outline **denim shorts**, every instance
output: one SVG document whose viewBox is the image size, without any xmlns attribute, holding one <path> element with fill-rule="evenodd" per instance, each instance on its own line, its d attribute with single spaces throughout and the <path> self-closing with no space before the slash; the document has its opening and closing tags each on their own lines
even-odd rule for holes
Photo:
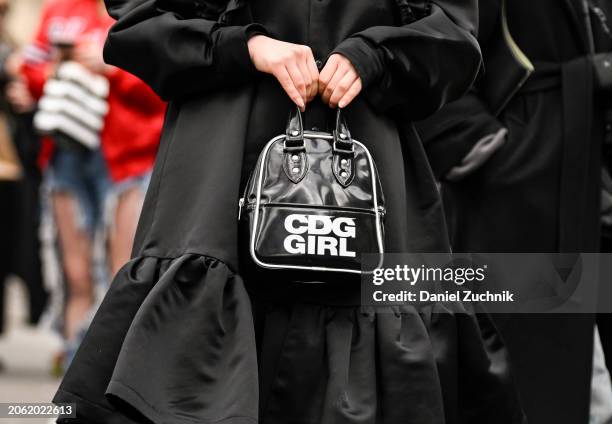
<svg viewBox="0 0 612 424">
<path fill-rule="evenodd" d="M 114 228 L 114 222 L 116 209 L 120 198 L 123 194 L 135 189 L 141 193 L 143 201 L 151 179 L 152 169 L 142 174 L 130 177 L 121 181 L 112 183 L 109 192 L 105 206 L 105 226 L 107 230 Z"/>
<path fill-rule="evenodd" d="M 110 185 L 110 181 L 105 161 L 100 150 L 71 149 L 59 148 L 54 152 L 45 176 L 45 182 L 47 189 L 51 192 L 64 192 L 73 195 L 77 201 L 79 226 L 93 236 L 103 223 L 104 213 L 104 206 Z"/>
<path fill-rule="evenodd" d="M 151 170 L 140 175 L 130 177 L 126 179 L 119 182 L 113 183 L 111 189 L 111 196 L 119 197 L 125 193 L 133 189 L 137 189 L 144 194 L 147 190 L 149 185 L 152 173 L 152 170 Z"/>
</svg>

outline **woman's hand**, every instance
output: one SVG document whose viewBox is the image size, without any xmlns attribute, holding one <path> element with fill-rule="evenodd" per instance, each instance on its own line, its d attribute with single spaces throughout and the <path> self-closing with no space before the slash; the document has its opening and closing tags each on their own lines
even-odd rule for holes
<svg viewBox="0 0 612 424">
<path fill-rule="evenodd" d="M 294 103 L 304 112 L 307 103 L 317 95 L 319 74 L 312 51 L 308 46 L 301 45 L 284 42 L 262 35 L 256 35 L 249 39 L 248 46 L 251 59 L 257 70 L 273 75 L 280 83 L 282 87 Z"/>
<path fill-rule="evenodd" d="M 110 73 L 113 68 L 105 63 L 103 57 L 103 47 L 95 42 L 88 42 L 77 45 L 74 54 L 74 60 L 79 63 L 93 73 L 104 75 Z"/>
<path fill-rule="evenodd" d="M 31 94 L 25 82 L 21 78 L 12 80 L 7 84 L 5 94 L 8 102 L 16 113 L 27 113 L 33 111 L 36 105 L 36 101 Z"/>
<path fill-rule="evenodd" d="M 361 92 L 362 86 L 361 79 L 351 62 L 346 58 L 338 53 L 331 55 L 319 76 L 318 89 L 324 103 L 328 104 L 331 108 L 344 108 Z"/>
</svg>

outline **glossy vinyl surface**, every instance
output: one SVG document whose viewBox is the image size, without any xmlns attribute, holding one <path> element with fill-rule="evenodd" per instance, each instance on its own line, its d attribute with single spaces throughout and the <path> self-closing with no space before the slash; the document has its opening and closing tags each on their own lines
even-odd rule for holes
<svg viewBox="0 0 612 424">
<path fill-rule="evenodd" d="M 300 162 L 307 164 L 307 169 L 296 169 L 300 179 L 292 179 L 287 174 L 287 152 L 285 148 L 286 136 L 280 136 L 270 141 L 261 154 L 256 167 L 247 185 L 242 215 L 249 218 L 251 256 L 258 265 L 266 268 L 287 269 L 305 269 L 357 273 L 361 272 L 360 255 L 367 253 L 384 253 L 383 235 L 384 198 L 376 169 L 370 154 L 361 143 L 354 141 L 354 153 L 346 160 L 346 153 L 339 154 L 333 150 L 334 137 L 328 133 L 304 132 L 303 144 L 305 159 Z M 342 163 L 353 171 L 351 177 L 340 182 L 337 175 L 343 171 L 337 167 Z"/>
<path fill-rule="evenodd" d="M 306 174 L 300 182 L 295 184 L 288 179 L 283 170 L 284 152 L 283 137 L 273 143 L 265 159 L 263 181 L 261 192 L 261 203 L 282 203 L 318 206 L 331 206 L 358 208 L 374 210 L 374 188 L 372 182 L 372 175 L 369 157 L 363 146 L 355 142 L 355 156 L 353 160 L 354 172 L 354 177 L 349 185 L 345 187 L 338 183 L 334 174 L 332 164 L 333 159 L 332 148 L 333 139 L 327 133 L 314 133 L 306 132 L 304 141 L 308 163 L 308 168 Z M 260 162 L 249 182 L 247 202 L 254 204 L 257 192 L 256 187 L 259 176 Z M 384 201 L 378 177 L 375 175 L 378 205 L 384 207 Z"/>
</svg>

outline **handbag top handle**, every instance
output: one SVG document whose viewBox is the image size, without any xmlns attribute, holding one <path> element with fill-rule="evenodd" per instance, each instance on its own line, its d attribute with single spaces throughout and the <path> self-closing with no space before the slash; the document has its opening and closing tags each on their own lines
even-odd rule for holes
<svg viewBox="0 0 612 424">
<path fill-rule="evenodd" d="M 285 173 L 289 180 L 296 184 L 302 181 L 308 171 L 308 162 L 302 116 L 299 108 L 295 107 L 291 111 L 288 118 L 284 143 L 284 155 L 283 166 Z M 345 188 L 350 185 L 355 175 L 354 161 L 355 157 L 355 145 L 341 110 L 339 107 L 336 112 L 335 127 L 331 135 L 333 139 L 332 148 L 333 155 L 332 168 L 337 181 Z M 315 133 L 308 133 L 306 137 L 321 137 Z"/>
<path fill-rule="evenodd" d="M 304 134 L 303 122 L 301 112 L 297 106 L 290 111 L 286 126 L 285 153 L 296 153 L 305 151 Z M 336 112 L 335 127 L 332 133 L 334 138 L 333 149 L 336 154 L 354 156 L 354 144 L 342 112 L 342 109 L 338 108 Z"/>
</svg>

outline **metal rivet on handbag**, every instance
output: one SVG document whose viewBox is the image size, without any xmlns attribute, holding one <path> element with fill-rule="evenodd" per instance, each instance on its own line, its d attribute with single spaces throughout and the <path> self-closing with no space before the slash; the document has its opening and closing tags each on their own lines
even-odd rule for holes
<svg viewBox="0 0 612 424">
<path fill-rule="evenodd" d="M 266 144 L 248 181 L 244 197 L 240 199 L 239 219 L 249 221 L 249 248 L 252 259 L 260 267 L 272 269 L 326 271 L 358 274 L 370 269 L 362 269 L 361 254 L 376 254 L 382 260 L 384 249 L 383 219 L 385 211 L 383 194 L 375 164 L 368 149 L 359 141 L 352 139 L 341 112 L 337 111 L 335 130 L 331 133 L 304 131 L 300 111 L 296 108 L 289 116 L 286 133 L 275 137 Z"/>
</svg>

